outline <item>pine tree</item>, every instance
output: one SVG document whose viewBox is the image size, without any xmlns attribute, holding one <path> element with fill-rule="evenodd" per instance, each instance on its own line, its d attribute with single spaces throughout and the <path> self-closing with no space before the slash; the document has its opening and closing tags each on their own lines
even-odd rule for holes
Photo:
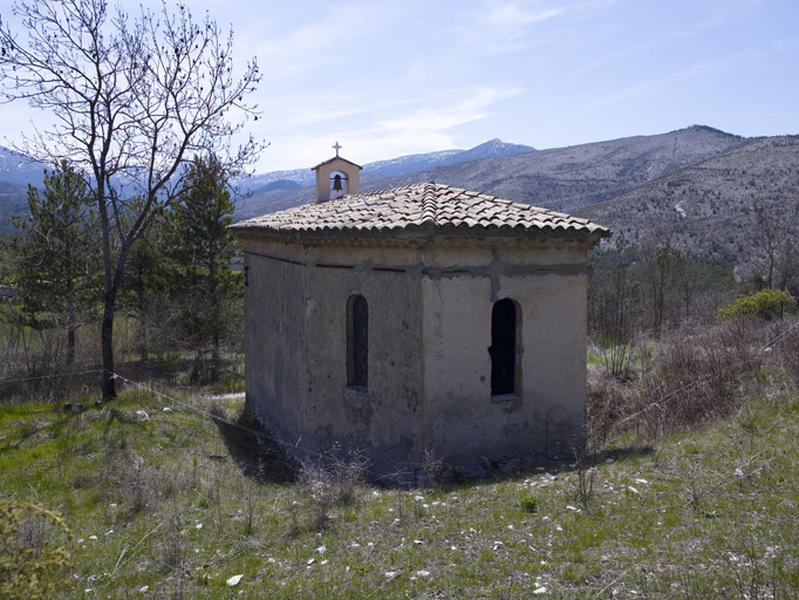
<svg viewBox="0 0 799 600">
<path fill-rule="evenodd" d="M 235 206 L 231 199 L 224 167 L 215 155 L 196 157 L 185 178 L 180 201 L 174 211 L 174 230 L 173 257 L 177 272 L 177 283 L 182 327 L 188 341 L 196 350 L 195 364 L 191 379 L 201 379 L 202 356 L 209 350 L 211 354 L 209 380 L 218 381 L 221 367 L 221 348 L 224 336 L 236 312 L 231 308 L 242 298 L 241 279 L 230 267 L 236 252 L 235 240 L 227 229 L 232 222 Z"/>
<path fill-rule="evenodd" d="M 45 171 L 43 192 L 29 185 L 27 196 L 30 218 L 16 222 L 23 235 L 16 248 L 18 284 L 24 307 L 30 324 L 37 327 L 46 326 L 50 320 L 63 323 L 67 334 L 65 363 L 68 367 L 74 362 L 78 327 L 92 306 L 93 271 L 96 258 L 97 238 L 96 222 L 90 211 L 92 197 L 80 173 L 63 160 L 55 166 L 54 171 Z"/>
<path fill-rule="evenodd" d="M 160 214 L 131 248 L 120 298 L 120 308 L 138 323 L 136 334 L 136 349 L 143 364 L 149 360 L 151 351 L 155 351 L 160 357 L 163 350 L 173 348 L 175 344 L 172 333 L 177 311 L 172 304 L 174 274 L 170 258 L 172 240 L 169 235 L 171 223 Z M 133 200 L 135 212 L 137 201 Z"/>
</svg>

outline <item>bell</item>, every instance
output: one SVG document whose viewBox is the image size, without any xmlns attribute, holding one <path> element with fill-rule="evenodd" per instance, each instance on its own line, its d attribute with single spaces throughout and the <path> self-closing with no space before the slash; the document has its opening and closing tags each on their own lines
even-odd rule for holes
<svg viewBox="0 0 799 600">
<path fill-rule="evenodd" d="M 333 190 L 337 192 L 341 191 L 342 189 L 342 180 L 341 175 L 336 174 L 334 177 L 333 182 Z"/>
</svg>

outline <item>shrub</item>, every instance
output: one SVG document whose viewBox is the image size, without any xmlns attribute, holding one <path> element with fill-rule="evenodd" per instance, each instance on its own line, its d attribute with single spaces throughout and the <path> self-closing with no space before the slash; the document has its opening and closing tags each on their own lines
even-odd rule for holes
<svg viewBox="0 0 799 600">
<path fill-rule="evenodd" d="M 60 516 L 36 504 L 19 502 L 10 500 L 0 500 L 0 598 L 23 598 L 34 600 L 50 598 L 65 587 L 65 571 L 70 564 L 69 554 L 62 548 L 46 548 L 45 535 L 47 528 L 55 526 L 68 535 L 68 529 Z M 29 535 L 32 529 L 38 531 L 37 535 Z"/>
<path fill-rule="evenodd" d="M 303 462 L 299 475 L 299 481 L 310 500 L 311 514 L 310 530 L 319 531 L 325 528 L 330 517 L 329 512 L 335 505 L 346 506 L 355 502 L 357 489 L 365 481 L 368 468 L 368 462 L 363 454 L 357 451 L 342 453 L 340 448 L 336 446 L 316 459 Z"/>
<path fill-rule="evenodd" d="M 587 383 L 586 427 L 586 446 L 589 451 L 596 452 L 603 448 L 616 423 L 628 412 L 628 400 L 625 395 L 626 386 L 608 374 L 591 369 L 588 374 Z"/>
<path fill-rule="evenodd" d="M 733 319 L 721 323 L 697 336 L 679 336 L 664 340 L 651 368 L 641 375 L 640 379 L 624 383 L 596 373 L 589 373 L 587 407 L 587 448 L 593 452 L 599 451 L 618 435 L 627 432 L 633 433 L 638 441 L 654 439 L 680 429 L 689 428 L 708 420 L 730 414 L 740 399 L 740 385 L 754 376 L 762 365 L 764 355 L 757 351 L 758 344 L 755 340 L 758 336 L 751 320 Z"/>
<path fill-rule="evenodd" d="M 792 329 L 784 336 L 779 341 L 778 345 L 779 352 L 778 354 L 781 359 L 786 372 L 793 377 L 794 381 L 799 385 L 799 329 Z"/>
<path fill-rule="evenodd" d="M 783 317 L 785 313 L 793 310 L 796 306 L 796 299 L 787 290 L 766 289 L 746 295 L 739 296 L 732 305 L 718 309 L 717 316 L 720 320 L 729 320 L 742 317 L 758 317 L 768 320 Z"/>
<path fill-rule="evenodd" d="M 521 498 L 520 503 L 522 509 L 529 513 L 533 513 L 537 511 L 539 504 L 539 500 L 537 496 L 533 495 L 526 495 Z"/>
<path fill-rule="evenodd" d="M 750 322 L 734 320 L 722 324 L 693 339 L 676 339 L 665 345 L 663 352 L 655 371 L 641 382 L 640 389 L 642 410 L 638 422 L 639 432 L 650 438 L 655 438 L 675 430 L 693 426 L 711 419 L 728 415 L 734 409 L 739 398 L 739 386 L 742 381 L 752 376 L 761 365 L 762 358 L 755 350 L 751 341 L 754 335 Z"/>
</svg>

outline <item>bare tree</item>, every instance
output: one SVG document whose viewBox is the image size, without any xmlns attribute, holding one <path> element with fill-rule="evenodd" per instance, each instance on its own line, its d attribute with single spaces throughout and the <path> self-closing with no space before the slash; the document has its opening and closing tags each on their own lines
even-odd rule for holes
<svg viewBox="0 0 799 600">
<path fill-rule="evenodd" d="M 256 107 L 246 101 L 261 79 L 255 60 L 249 61 L 239 75 L 234 73 L 231 31 L 226 34 L 207 16 L 197 23 L 183 4 L 171 13 L 164 3 L 156 14 L 143 8 L 133 18 L 121 9 L 110 11 L 107 0 L 16 0 L 12 9 L 26 36 L 0 24 L 0 73 L 4 102 L 22 100 L 54 117 L 55 124 L 27 139 L 23 150 L 46 163 L 66 159 L 83 170 L 95 198 L 102 233 L 103 301 L 101 336 L 104 400 L 115 397 L 113 337 L 114 318 L 119 290 L 131 247 L 159 211 L 175 199 L 185 172 L 183 165 L 192 154 L 212 151 L 222 157 L 229 169 L 249 162 L 261 147 L 251 139 L 230 153 L 230 139 L 250 118 L 257 119 Z M 127 200 L 135 196 L 141 199 L 135 206 Z"/>
<path fill-rule="evenodd" d="M 668 299 L 673 296 L 676 283 L 680 281 L 685 269 L 686 262 L 681 252 L 672 245 L 670 237 L 663 238 L 649 240 L 641 245 L 641 275 L 648 289 L 651 314 L 651 322 L 655 335 L 659 335 L 667 316 L 668 310 Z"/>
<path fill-rule="evenodd" d="M 627 377 L 632 343 L 636 334 L 634 309 L 638 292 L 633 271 L 617 265 L 608 272 L 603 273 L 602 278 L 595 278 L 591 288 L 591 318 L 592 331 L 599 346 L 602 362 L 609 373 L 618 378 Z"/>
<path fill-rule="evenodd" d="M 780 198 L 771 202 L 755 201 L 752 235 L 752 252 L 749 259 L 750 268 L 761 287 L 785 289 L 790 287 L 796 276 L 799 259 L 799 243 L 796 238 L 799 233 L 799 199 Z"/>
</svg>

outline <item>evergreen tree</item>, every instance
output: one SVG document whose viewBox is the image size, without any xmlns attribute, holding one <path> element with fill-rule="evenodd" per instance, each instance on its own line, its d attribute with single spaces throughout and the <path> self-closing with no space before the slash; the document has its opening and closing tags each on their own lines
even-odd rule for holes
<svg viewBox="0 0 799 600">
<path fill-rule="evenodd" d="M 188 342 L 196 349 L 195 364 L 192 375 L 193 380 L 202 378 L 203 357 L 209 350 L 211 354 L 209 380 L 216 381 L 219 377 L 221 366 L 221 348 L 224 336 L 237 313 L 233 307 L 242 299 L 241 277 L 231 269 L 231 263 L 236 253 L 235 241 L 229 231 L 235 206 L 231 199 L 224 167 L 214 154 L 206 157 L 196 157 L 185 178 L 182 194 L 173 214 L 174 230 L 173 257 L 177 271 L 176 283 L 178 292 L 182 329 Z"/>
<path fill-rule="evenodd" d="M 174 274 L 170 259 L 172 240 L 169 235 L 170 222 L 159 214 L 131 248 L 123 285 L 121 289 L 120 307 L 138 323 L 136 335 L 136 349 L 142 362 L 148 361 L 151 350 L 160 356 L 162 351 L 174 347 L 174 336 L 170 335 L 176 319 L 176 310 L 172 303 Z M 134 212 L 137 201 L 133 200 Z"/>
<path fill-rule="evenodd" d="M 65 363 L 68 367 L 74 362 L 77 339 L 77 331 L 82 319 L 91 309 L 93 302 L 91 288 L 95 283 L 92 272 L 94 265 L 97 234 L 96 222 L 90 212 L 92 197 L 80 173 L 63 160 L 51 172 L 45 171 L 43 192 L 29 185 L 27 196 L 30 218 L 15 221 L 23 235 L 16 247 L 16 259 L 17 283 L 24 307 L 31 326 L 42 327 L 54 321 L 63 323 L 67 334 Z"/>
</svg>

